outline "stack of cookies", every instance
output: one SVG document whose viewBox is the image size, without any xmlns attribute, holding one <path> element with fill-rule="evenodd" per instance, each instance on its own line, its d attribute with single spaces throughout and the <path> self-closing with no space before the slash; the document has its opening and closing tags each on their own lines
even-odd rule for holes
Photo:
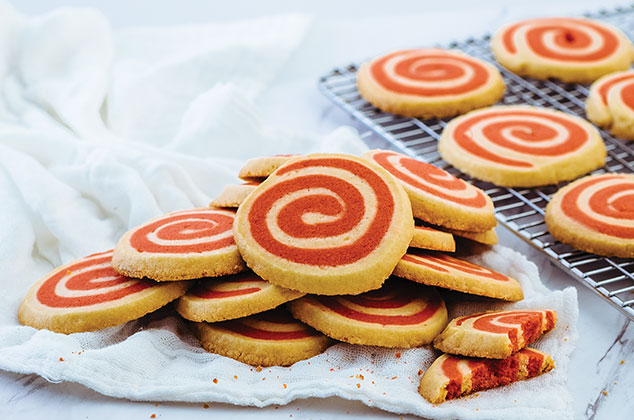
<svg viewBox="0 0 634 420">
<path fill-rule="evenodd" d="M 248 162 L 239 175 L 249 184 L 228 187 L 209 207 L 169 213 L 125 232 L 113 251 L 90 256 L 60 267 L 32 286 L 17 314 L 23 324 L 65 333 L 88 331 L 115 325 L 140 317 L 175 300 L 176 311 L 185 318 L 205 349 L 255 366 L 289 365 L 321 353 L 336 340 L 354 344 L 406 348 L 430 344 L 448 323 L 447 308 L 436 287 L 509 301 L 521 300 L 524 296 L 517 280 L 450 255 L 457 248 L 453 234 L 488 243 L 495 243 L 493 204 L 485 192 L 435 167 L 392 151 L 374 150 L 361 157 L 338 154 L 263 157 Z"/>
</svg>

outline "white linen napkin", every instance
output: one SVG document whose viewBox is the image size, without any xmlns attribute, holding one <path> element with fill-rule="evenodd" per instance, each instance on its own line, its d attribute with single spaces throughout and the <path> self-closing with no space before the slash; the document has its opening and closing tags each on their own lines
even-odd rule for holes
<svg viewBox="0 0 634 420">
<path fill-rule="evenodd" d="M 574 340 L 577 315 L 576 290 L 549 292 L 540 282 L 536 267 L 514 251 L 498 246 L 473 258 L 520 280 L 527 298 L 517 304 L 494 304 L 498 307 L 554 308 L 560 313 L 557 327 L 535 345 L 553 356 L 558 368 L 542 377 L 433 407 L 416 393 L 420 374 L 438 354 L 427 347 L 398 351 L 373 347 L 338 344 L 321 355 L 288 368 L 268 368 L 259 372 L 239 362 L 203 351 L 170 307 L 125 325 L 91 333 L 65 335 L 18 325 L 16 312 L 28 286 L 56 266 L 87 254 L 110 249 L 124 231 L 164 212 L 206 205 L 235 175 L 245 159 L 258 155 L 323 151 L 359 154 L 366 148 L 352 128 L 341 128 L 326 136 L 293 132 L 268 125 L 261 117 L 253 103 L 300 44 L 311 22 L 304 16 L 288 15 L 231 23 L 172 28 L 134 29 L 113 33 L 103 16 L 93 10 L 63 9 L 41 17 L 26 18 L 0 2 L 0 221 L 0 286 L 0 368 L 20 373 L 36 373 L 52 381 L 75 381 L 106 395 L 137 400 L 216 401 L 258 406 L 287 403 L 297 398 L 339 396 L 400 413 L 410 413 L 437 418 L 571 418 L 571 398 L 565 386 L 567 364 Z M 482 301 L 449 303 L 452 316 L 484 309 Z"/>
</svg>

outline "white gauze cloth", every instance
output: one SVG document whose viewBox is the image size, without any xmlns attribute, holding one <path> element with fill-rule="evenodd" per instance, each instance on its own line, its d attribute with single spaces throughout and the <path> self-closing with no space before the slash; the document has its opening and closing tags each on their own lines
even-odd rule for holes
<svg viewBox="0 0 634 420">
<path fill-rule="evenodd" d="M 420 376 L 438 354 L 427 347 L 404 350 L 337 344 L 321 355 L 286 368 L 277 367 L 258 370 L 227 358 L 205 352 L 170 307 L 125 325 L 91 333 L 65 335 L 18 325 L 16 312 L 29 286 L 56 266 L 82 256 L 112 248 L 124 231 L 166 211 L 205 206 L 228 183 L 236 182 L 235 174 L 245 159 L 258 155 L 323 151 L 359 154 L 366 148 L 352 129 L 342 128 L 324 137 L 266 126 L 253 104 L 302 42 L 310 23 L 306 17 L 290 15 L 232 23 L 173 28 L 137 29 L 113 33 L 102 15 L 90 10 L 65 9 L 37 18 L 26 18 L 0 2 L 0 221 L 0 286 L 0 368 L 14 372 L 39 374 L 51 381 L 74 381 L 109 396 L 138 400 L 208 402 L 213 401 L 256 406 L 287 403 L 297 398 L 339 396 L 398 413 L 410 413 L 436 418 L 493 419 L 571 418 L 571 397 L 565 385 L 568 360 L 574 344 L 577 306 L 575 289 L 551 292 L 541 284 L 536 267 L 516 252 L 498 245 L 472 259 L 520 280 L 527 298 L 520 303 L 448 302 L 451 316 L 498 308 L 553 308 L 560 314 L 556 329 L 535 343 L 535 347 L 553 355 L 557 368 L 541 377 L 436 406 L 431 405 L 416 392 Z"/>
</svg>

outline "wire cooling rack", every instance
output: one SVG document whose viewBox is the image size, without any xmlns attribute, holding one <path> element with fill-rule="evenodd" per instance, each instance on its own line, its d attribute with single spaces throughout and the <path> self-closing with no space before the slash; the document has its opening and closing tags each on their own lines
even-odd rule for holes
<svg viewBox="0 0 634 420">
<path fill-rule="evenodd" d="M 608 258 L 576 250 L 558 241 L 550 235 L 544 221 L 545 208 L 551 197 L 564 183 L 547 187 L 518 189 L 501 187 L 469 177 L 447 163 L 441 158 L 437 150 L 437 142 L 449 119 L 437 119 L 423 120 L 398 116 L 380 111 L 362 98 L 356 87 L 357 64 L 351 64 L 347 66 L 333 69 L 319 80 L 319 89 L 330 99 L 400 151 L 444 169 L 454 175 L 468 180 L 488 193 L 494 202 L 498 221 L 527 242 L 541 251 L 566 272 L 596 292 L 634 321 L 634 259 Z M 501 102 L 506 105 L 525 104 L 556 109 L 585 118 L 584 102 L 588 94 L 588 87 L 580 84 L 564 84 L 557 81 L 541 81 L 522 78 L 495 63 L 489 48 L 490 36 L 449 43 L 446 47 L 459 49 L 472 56 L 480 58 L 495 64 L 501 72 L 507 87 L 505 95 Z M 606 166 L 592 173 L 618 172 L 634 173 L 634 144 L 613 137 L 601 129 L 608 153 Z M 630 7 L 601 11 L 585 15 L 591 18 L 603 20 L 619 28 L 634 40 L 634 4 Z"/>
</svg>

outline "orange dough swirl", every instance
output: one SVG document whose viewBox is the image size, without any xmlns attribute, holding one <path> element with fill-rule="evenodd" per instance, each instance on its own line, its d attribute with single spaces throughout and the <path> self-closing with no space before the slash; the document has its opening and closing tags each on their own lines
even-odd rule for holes
<svg viewBox="0 0 634 420">
<path fill-rule="evenodd" d="M 634 71 L 628 70 L 629 71 L 616 72 L 602 77 L 591 86 L 589 95 L 586 102 L 586 113 L 589 119 L 599 126 L 607 128 L 615 136 L 630 140 L 634 140 Z"/>
<path fill-rule="evenodd" d="M 245 200 L 238 210 L 234 232 L 239 249 L 248 265 L 264 279 L 278 285 L 306 292 L 326 292 L 317 286 L 317 290 L 305 290 L 290 280 L 292 284 L 280 279 L 278 267 L 290 275 L 292 269 L 299 281 L 313 279 L 352 274 L 367 264 L 377 264 L 383 267 L 370 281 L 376 289 L 388 275 L 389 267 L 396 263 L 407 247 L 402 240 L 413 235 L 413 220 L 400 219 L 411 213 L 405 192 L 387 173 L 362 159 L 344 155 L 331 155 L 323 154 L 296 158 L 282 166 Z M 392 238 L 394 231 L 404 234 L 404 238 Z M 377 261 L 380 255 L 387 256 L 389 260 Z M 375 277 L 383 277 L 379 282 Z M 351 285 L 351 290 L 359 290 Z"/>
<path fill-rule="evenodd" d="M 310 295 L 287 304 L 295 317 L 308 324 L 332 338 L 355 344 L 374 345 L 392 347 L 412 347 L 429 343 L 443 329 L 447 322 L 447 311 L 443 300 L 433 288 L 425 287 L 401 279 L 391 278 L 380 289 L 357 295 L 331 296 L 316 296 Z"/>
<path fill-rule="evenodd" d="M 235 243 L 232 229 L 235 217 L 235 211 L 216 208 L 198 208 L 169 213 L 154 219 L 125 233 L 114 248 L 113 266 L 119 273 L 132 277 L 147 277 L 157 281 L 169 281 L 213 277 L 240 272 L 245 268 Z"/>
<path fill-rule="evenodd" d="M 427 96 L 437 96 L 458 95 L 468 93 L 484 86 L 491 77 L 490 70 L 478 60 L 464 55 L 438 49 L 414 49 L 398 51 L 374 60 L 370 65 L 370 72 L 375 79 L 384 89 L 395 92 L 405 94 Z"/>
<path fill-rule="evenodd" d="M 189 286 L 189 281 L 171 284 L 160 284 L 144 279 L 136 279 L 120 275 L 111 266 L 113 251 L 107 251 L 85 257 L 58 268 L 32 286 L 19 309 L 18 316 L 23 324 L 65 333 L 89 331 L 119 324 L 138 318 L 164 305 L 183 294 Z"/>
<path fill-rule="evenodd" d="M 587 19 L 554 17 L 530 19 L 504 26 L 495 35 L 492 40 L 492 49 L 499 62 L 513 71 L 538 78 L 556 77 L 567 82 L 588 82 L 612 71 L 627 68 L 633 57 L 629 40 L 617 29 L 601 22 Z"/>
<path fill-rule="evenodd" d="M 438 49 L 409 49 L 398 51 L 376 58 L 365 64 L 360 68 L 358 76 L 358 87 L 363 97 L 378 107 L 387 111 L 410 116 L 437 117 L 455 115 L 468 110 L 494 103 L 503 95 L 504 84 L 498 71 L 494 66 L 458 51 Z"/>
<path fill-rule="evenodd" d="M 560 112 L 541 108 L 525 106 L 501 106 L 478 110 L 452 120 L 442 133 L 439 149 L 443 158 L 460 169 L 480 179 L 507 186 L 537 186 L 572 178 L 602 165 L 606 156 L 605 147 L 597 130 L 582 119 Z"/>
<path fill-rule="evenodd" d="M 608 174 L 585 177 L 576 181 L 559 190 L 548 205 L 546 211 L 546 221 L 551 232 L 555 237 L 580 249 L 605 255 L 614 255 L 628 257 L 634 256 L 634 175 L 628 174 Z"/>
</svg>

